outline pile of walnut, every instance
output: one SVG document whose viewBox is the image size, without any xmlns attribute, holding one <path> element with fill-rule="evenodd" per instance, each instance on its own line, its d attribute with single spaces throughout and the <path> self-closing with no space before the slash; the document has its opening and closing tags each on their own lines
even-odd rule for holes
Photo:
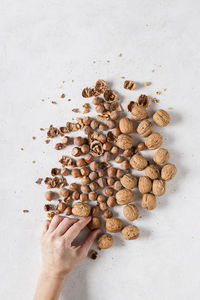
<svg viewBox="0 0 200 300">
<path fill-rule="evenodd" d="M 70 156 L 63 155 L 59 161 L 63 168 L 53 168 L 51 172 L 52 177 L 47 177 L 45 181 L 48 189 L 59 188 L 59 194 L 53 191 L 46 191 L 46 200 L 52 203 L 52 200 L 56 200 L 57 204 L 46 204 L 44 208 L 50 218 L 59 213 L 81 217 L 93 216 L 88 226 L 89 230 L 93 230 L 101 227 L 103 219 L 99 217 L 101 212 L 106 220 L 105 228 L 108 233 L 103 234 L 97 239 L 98 249 L 107 249 L 113 245 L 113 238 L 111 233 L 121 232 L 122 236 L 125 240 L 133 240 L 139 236 L 139 228 L 134 225 L 123 226 L 122 220 L 113 216 L 112 208 L 116 205 L 123 206 L 123 213 L 126 219 L 132 222 L 139 217 L 138 208 L 133 204 L 134 198 L 133 190 L 138 188 L 142 196 L 141 207 L 150 211 L 156 207 L 156 197 L 164 195 L 166 188 L 166 181 L 170 180 L 177 174 L 175 165 L 168 163 L 170 155 L 166 149 L 159 148 L 163 142 L 163 137 L 158 132 L 153 132 L 155 124 L 162 127 L 168 126 L 170 119 L 169 114 L 163 110 L 156 111 L 153 115 L 154 124 L 148 120 L 148 111 L 151 101 L 146 95 L 140 95 L 136 103 L 131 101 L 127 108 L 131 114 L 131 118 L 124 117 L 120 118 L 122 108 L 117 101 L 117 93 L 107 88 L 106 81 L 98 80 L 94 88 L 85 88 L 82 93 L 83 98 L 94 97 L 92 101 L 98 114 L 96 119 L 88 117 L 82 118 L 77 118 L 77 123 L 67 122 L 66 126 L 55 128 L 51 125 L 47 133 L 48 139 L 57 136 L 62 136 L 62 142 L 56 144 L 55 149 L 60 150 L 71 144 L 75 145 Z M 154 154 L 154 163 L 149 163 L 141 153 L 146 149 L 153 150 L 158 149 Z M 71 138 L 67 133 L 84 129 L 85 136 Z M 146 139 L 140 143 L 135 147 L 134 138 L 130 135 L 135 132 L 141 137 Z M 132 81 L 125 81 L 124 88 L 132 90 L 136 89 L 136 83 Z M 138 178 L 131 173 L 131 169 L 139 171 L 144 171 L 145 175 Z M 68 188 L 67 176 L 78 178 L 80 182 L 71 183 Z M 111 165 L 113 159 L 121 168 L 116 168 Z M 99 97 L 102 93 L 103 97 Z"/>
</svg>

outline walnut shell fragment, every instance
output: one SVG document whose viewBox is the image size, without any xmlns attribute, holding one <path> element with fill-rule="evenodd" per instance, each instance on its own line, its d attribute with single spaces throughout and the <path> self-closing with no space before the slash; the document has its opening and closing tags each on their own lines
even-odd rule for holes
<svg viewBox="0 0 200 300">
<path fill-rule="evenodd" d="M 99 80 L 96 82 L 95 89 L 98 93 L 102 94 L 106 91 L 107 87 L 107 83 L 103 80 Z"/>
<path fill-rule="evenodd" d="M 102 143 L 96 140 L 94 141 L 90 144 L 90 150 L 93 156 L 101 156 L 103 153 L 104 152 Z"/>
<path fill-rule="evenodd" d="M 117 98 L 117 94 L 112 90 L 106 90 L 103 95 L 105 101 L 109 103 L 110 103 L 114 102 Z"/>
<path fill-rule="evenodd" d="M 129 80 L 125 80 L 124 83 L 124 89 L 127 89 L 132 91 L 136 89 L 137 85 L 136 82 Z"/>
<path fill-rule="evenodd" d="M 138 97 L 137 101 L 138 105 L 145 107 L 149 107 L 151 104 L 151 99 L 146 95 L 142 94 Z"/>
</svg>

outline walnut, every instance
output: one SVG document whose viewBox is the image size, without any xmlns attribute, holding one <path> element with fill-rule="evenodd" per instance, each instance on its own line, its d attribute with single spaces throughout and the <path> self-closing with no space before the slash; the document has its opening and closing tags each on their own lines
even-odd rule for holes
<svg viewBox="0 0 200 300">
<path fill-rule="evenodd" d="M 121 219 L 117 218 L 111 218 L 107 220 L 106 223 L 106 230 L 109 232 L 116 233 L 121 231 L 123 224 Z"/>
<path fill-rule="evenodd" d="M 143 194 L 149 193 L 151 190 L 152 186 L 152 182 L 150 178 L 146 176 L 141 176 L 139 179 L 138 183 L 138 187 L 139 191 Z"/>
<path fill-rule="evenodd" d="M 76 202 L 73 207 L 72 210 L 72 214 L 76 216 L 83 217 L 88 217 L 90 213 L 91 209 L 91 207 L 88 203 Z"/>
<path fill-rule="evenodd" d="M 137 130 L 136 130 L 139 135 L 143 137 L 148 137 L 152 132 L 154 128 L 154 125 L 148 120 L 142 120 L 144 121 L 140 122 L 137 128 Z"/>
<path fill-rule="evenodd" d="M 124 134 L 133 133 L 134 129 L 134 126 L 133 121 L 128 118 L 122 118 L 119 123 L 119 127 L 121 132 Z"/>
<path fill-rule="evenodd" d="M 117 139 L 117 146 L 122 149 L 124 150 L 132 148 L 134 140 L 133 139 L 131 136 L 124 134 L 120 134 Z"/>
<path fill-rule="evenodd" d="M 132 189 L 136 187 L 137 185 L 137 177 L 136 177 L 131 174 L 125 174 L 120 180 L 120 181 L 124 188 L 128 189 Z"/>
<path fill-rule="evenodd" d="M 95 89 L 95 90 L 99 92 L 100 94 L 104 93 L 107 88 L 107 83 L 103 80 L 99 80 L 96 82 Z"/>
<path fill-rule="evenodd" d="M 139 105 L 136 103 L 135 102 L 132 106 L 131 112 L 132 116 L 133 119 L 136 120 L 142 120 L 147 118 L 148 116 L 147 112 L 146 107 Z"/>
<path fill-rule="evenodd" d="M 159 180 L 157 179 L 153 181 L 152 190 L 153 194 L 157 196 L 163 196 L 161 195 L 165 194 L 166 188 L 166 182 L 163 180 Z"/>
<path fill-rule="evenodd" d="M 123 189 L 119 191 L 116 194 L 116 198 L 117 204 L 122 205 L 127 204 L 133 201 L 134 201 L 134 196 L 132 192 L 133 191 L 131 191 L 127 189 Z"/>
<path fill-rule="evenodd" d="M 140 171 L 144 170 L 147 166 L 148 165 L 148 161 L 139 153 L 135 153 L 137 154 L 133 155 L 130 161 L 131 166 L 136 170 Z"/>
<path fill-rule="evenodd" d="M 129 80 L 125 80 L 124 83 L 124 89 L 128 89 L 132 91 L 133 90 L 135 90 L 137 85 L 136 86 L 136 82 Z"/>
<path fill-rule="evenodd" d="M 169 150 L 163 149 L 165 148 L 161 148 L 157 150 L 154 155 L 153 159 L 157 164 L 162 166 L 163 165 L 167 164 L 168 160 L 169 162 L 170 155 L 168 151 Z"/>
<path fill-rule="evenodd" d="M 153 133 L 149 136 L 147 138 L 145 141 L 145 144 L 149 150 L 153 150 L 158 148 L 162 145 L 163 141 L 163 138 L 159 133 L 155 132 L 157 133 Z"/>
<path fill-rule="evenodd" d="M 171 164 L 168 164 L 164 166 L 161 171 L 161 175 L 162 179 L 168 181 L 172 179 L 176 174 L 177 173 L 177 169 L 175 165 Z"/>
<path fill-rule="evenodd" d="M 158 178 L 160 175 L 160 171 L 158 166 L 154 164 L 150 164 L 150 165 L 146 167 L 144 171 L 145 171 L 146 176 L 147 176 L 151 179 L 153 180 Z"/>
<path fill-rule="evenodd" d="M 127 225 L 129 226 L 125 226 L 122 230 L 121 232 L 124 239 L 127 240 L 132 240 L 138 238 L 139 234 L 139 230 L 138 227 L 137 227 L 133 225 Z"/>
<path fill-rule="evenodd" d="M 104 234 L 103 234 L 98 238 L 97 243 L 99 249 L 107 249 L 111 247 L 112 247 L 113 243 L 113 239 L 111 234 L 106 233 Z"/>
<path fill-rule="evenodd" d="M 101 156 L 103 153 L 104 152 L 102 143 L 96 140 L 94 141 L 90 144 L 90 146 L 91 152 L 93 156 Z"/>
<path fill-rule="evenodd" d="M 138 218 L 139 218 L 139 211 L 135 205 L 133 204 L 129 204 L 125 206 L 124 205 L 123 212 L 123 213 L 126 219 L 130 221 L 134 221 L 135 220 Z"/>
<path fill-rule="evenodd" d="M 87 224 L 89 225 L 87 225 L 90 230 L 92 230 L 99 229 L 101 226 L 101 222 L 99 218 L 97 217 L 92 217 L 91 221 Z"/>
<path fill-rule="evenodd" d="M 153 115 L 153 119 L 155 123 L 159 126 L 163 127 L 167 126 L 170 122 L 170 115 L 165 110 L 159 109 L 161 110 L 157 110 Z"/>
<path fill-rule="evenodd" d="M 138 105 L 145 107 L 149 107 L 151 105 L 151 101 L 149 97 L 143 94 L 139 96 L 137 100 Z"/>
<path fill-rule="evenodd" d="M 143 195 L 141 206 L 145 209 L 150 210 L 151 210 L 155 208 L 156 208 L 156 198 L 154 194 L 148 193 Z"/>
<path fill-rule="evenodd" d="M 103 95 L 105 101 L 109 103 L 114 102 L 117 98 L 117 94 L 112 90 L 106 90 Z"/>
</svg>

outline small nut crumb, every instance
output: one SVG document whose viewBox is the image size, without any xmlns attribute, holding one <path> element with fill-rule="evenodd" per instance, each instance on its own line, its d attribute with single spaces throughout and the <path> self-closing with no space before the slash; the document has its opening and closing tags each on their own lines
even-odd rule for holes
<svg viewBox="0 0 200 300">
<path fill-rule="evenodd" d="M 122 53 L 120 53 L 119 52 L 118 57 L 122 57 Z"/>
<path fill-rule="evenodd" d="M 129 80 L 125 80 L 124 83 L 124 89 L 127 89 L 132 91 L 135 90 L 137 85 L 136 86 L 136 82 Z"/>
<path fill-rule="evenodd" d="M 65 98 L 65 94 L 63 94 L 65 93 L 61 94 L 60 98 Z"/>
<path fill-rule="evenodd" d="M 94 260 L 97 258 L 98 252 L 94 250 L 90 250 L 89 254 L 89 258 L 93 259 Z"/>
<path fill-rule="evenodd" d="M 48 214 L 47 212 L 47 216 L 50 220 L 51 219 L 54 217 L 55 213 L 56 212 L 49 212 Z"/>
<path fill-rule="evenodd" d="M 37 162 L 34 160 L 31 162 L 34 164 Z"/>
<path fill-rule="evenodd" d="M 37 138 L 34 136 L 31 138 L 34 140 Z"/>
<path fill-rule="evenodd" d="M 23 209 L 23 213 L 29 213 L 29 210 L 25 209 L 24 211 Z"/>
<path fill-rule="evenodd" d="M 72 108 L 72 112 L 77 113 L 79 112 L 79 109 L 78 108 L 74 108 L 73 110 Z"/>
<path fill-rule="evenodd" d="M 44 128 L 40 128 L 40 131 L 44 131 Z"/>
<path fill-rule="evenodd" d="M 55 101 L 51 101 L 52 104 L 57 104 L 57 102 Z"/>
<path fill-rule="evenodd" d="M 156 103 L 160 102 L 159 101 L 157 98 L 153 98 L 153 102 Z"/>
<path fill-rule="evenodd" d="M 50 139 L 48 139 L 44 141 L 46 142 L 44 143 L 49 144 L 50 143 Z"/>
<path fill-rule="evenodd" d="M 146 82 L 145 81 L 144 86 L 148 86 L 151 85 L 151 82 Z"/>
<path fill-rule="evenodd" d="M 70 98 L 66 100 L 69 102 L 72 100 Z"/>
<path fill-rule="evenodd" d="M 22 151 L 25 149 L 22 147 L 19 149 Z"/>
<path fill-rule="evenodd" d="M 171 108 L 169 105 L 168 110 L 172 110 L 172 106 Z"/>
<path fill-rule="evenodd" d="M 38 178 L 35 183 L 37 184 L 41 184 L 41 183 L 43 179 L 42 178 Z"/>
<path fill-rule="evenodd" d="M 162 93 L 160 91 L 156 90 L 155 93 L 155 95 L 160 95 Z"/>
</svg>

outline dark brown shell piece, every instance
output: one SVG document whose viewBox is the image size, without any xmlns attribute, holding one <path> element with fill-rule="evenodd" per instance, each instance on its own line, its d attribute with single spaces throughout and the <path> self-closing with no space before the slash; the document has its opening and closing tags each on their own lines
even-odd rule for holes
<svg viewBox="0 0 200 300">
<path fill-rule="evenodd" d="M 114 102 L 117 98 L 117 94 L 112 90 L 106 90 L 103 95 L 104 96 L 104 100 L 109 103 Z"/>
<path fill-rule="evenodd" d="M 130 101 L 128 105 L 127 104 L 127 109 L 130 113 L 131 112 L 135 104 L 136 106 L 137 104 L 137 103 L 133 101 Z"/>
<path fill-rule="evenodd" d="M 106 135 L 107 139 L 108 140 L 106 141 L 111 143 L 116 141 L 116 137 L 114 135 L 112 131 L 109 131 Z"/>
<path fill-rule="evenodd" d="M 93 156 L 101 156 L 103 153 L 104 152 L 102 143 L 96 140 L 94 141 L 90 144 L 90 149 Z"/>
<path fill-rule="evenodd" d="M 146 107 L 149 107 L 151 104 L 151 99 L 146 95 L 142 94 L 138 97 L 137 101 L 138 105 Z"/>
<path fill-rule="evenodd" d="M 95 87 L 95 91 L 96 91 L 101 94 L 104 93 L 107 88 L 107 83 L 103 80 L 98 80 L 96 83 Z"/>
</svg>

